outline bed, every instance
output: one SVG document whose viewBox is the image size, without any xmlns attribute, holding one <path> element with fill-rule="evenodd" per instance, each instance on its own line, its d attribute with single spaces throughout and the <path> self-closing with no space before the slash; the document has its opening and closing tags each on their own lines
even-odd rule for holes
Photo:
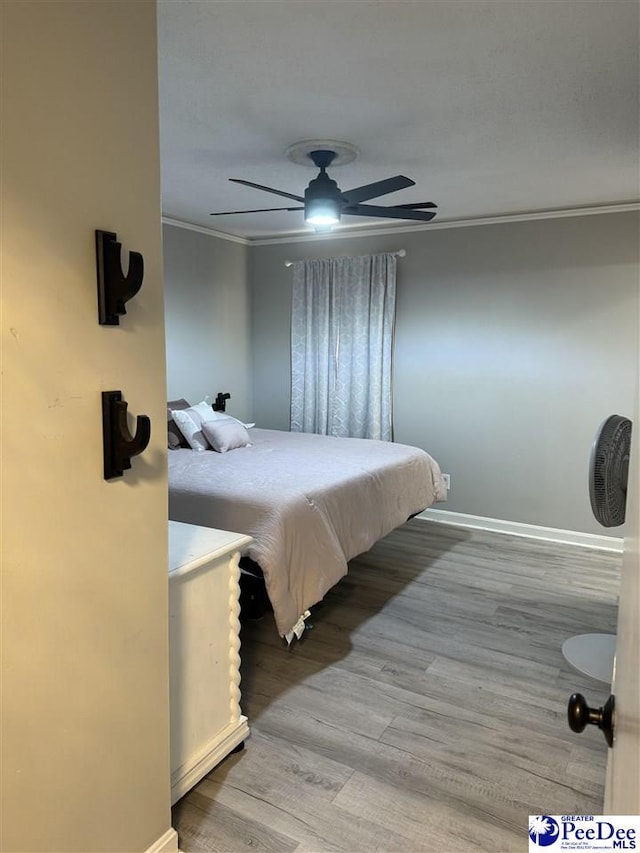
<svg viewBox="0 0 640 853">
<path fill-rule="evenodd" d="M 200 452 L 182 447 L 169 451 L 169 516 L 172 520 L 249 534 L 254 539 L 246 554 L 261 568 L 279 634 L 288 639 L 299 632 L 306 614 L 347 571 L 347 561 L 367 550 L 388 533 L 436 501 L 446 499 L 446 489 L 437 462 L 421 449 L 391 442 L 324 436 L 254 428 L 249 430 L 250 444 L 227 452 Z"/>
</svg>

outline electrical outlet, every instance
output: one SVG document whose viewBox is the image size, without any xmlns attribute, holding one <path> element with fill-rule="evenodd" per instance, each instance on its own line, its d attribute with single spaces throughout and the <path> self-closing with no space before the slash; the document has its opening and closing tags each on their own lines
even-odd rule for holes
<svg viewBox="0 0 640 853">
<path fill-rule="evenodd" d="M 443 473 L 442 476 L 446 486 L 447 490 L 450 490 L 451 486 L 451 478 L 450 474 L 446 473 Z"/>
</svg>

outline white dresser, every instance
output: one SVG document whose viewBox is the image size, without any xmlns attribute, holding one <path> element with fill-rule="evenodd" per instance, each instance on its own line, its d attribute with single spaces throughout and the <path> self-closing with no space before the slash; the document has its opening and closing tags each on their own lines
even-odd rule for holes
<svg viewBox="0 0 640 853">
<path fill-rule="evenodd" d="M 169 521 L 169 618 L 171 741 L 171 802 L 175 802 L 248 736 L 249 730 L 246 717 L 240 711 L 239 564 L 240 551 L 251 542 L 250 536 Z"/>
</svg>

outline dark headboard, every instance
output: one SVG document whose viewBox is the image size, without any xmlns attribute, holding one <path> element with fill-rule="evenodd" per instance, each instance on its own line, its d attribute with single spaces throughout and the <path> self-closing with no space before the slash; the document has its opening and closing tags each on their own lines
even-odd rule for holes
<svg viewBox="0 0 640 853">
<path fill-rule="evenodd" d="M 182 410 L 190 407 L 189 401 L 183 399 L 179 399 L 167 402 L 167 411 L 168 445 L 169 449 L 177 449 L 182 447 L 186 448 L 189 446 L 173 420 L 171 414 L 171 410 Z"/>
</svg>

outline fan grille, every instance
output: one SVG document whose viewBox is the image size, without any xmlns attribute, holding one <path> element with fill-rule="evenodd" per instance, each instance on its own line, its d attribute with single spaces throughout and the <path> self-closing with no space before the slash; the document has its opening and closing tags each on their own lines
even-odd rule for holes
<svg viewBox="0 0 640 853">
<path fill-rule="evenodd" d="M 601 425 L 596 435 L 591 451 L 589 471 L 589 483 L 591 506 L 596 520 L 605 527 L 621 526 L 625 520 L 626 501 L 632 424 L 630 420 L 620 415 L 611 415 Z"/>
</svg>

